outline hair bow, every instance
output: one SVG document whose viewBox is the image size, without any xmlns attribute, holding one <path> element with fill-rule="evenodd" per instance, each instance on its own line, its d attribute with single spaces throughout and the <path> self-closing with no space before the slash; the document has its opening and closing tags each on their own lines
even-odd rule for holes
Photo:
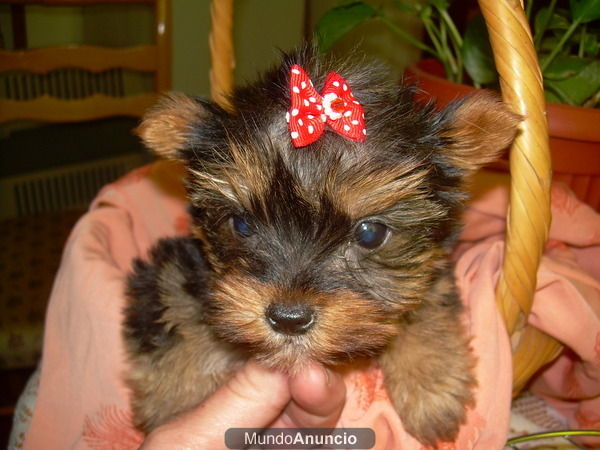
<svg viewBox="0 0 600 450">
<path fill-rule="evenodd" d="M 293 144 L 296 148 L 306 146 L 314 142 L 322 135 L 326 124 L 339 134 L 357 142 L 365 141 L 366 132 L 363 107 L 353 95 L 345 79 L 335 72 L 330 72 L 327 77 L 321 95 L 317 92 L 305 71 L 298 64 L 291 67 L 290 82 L 291 106 L 286 116 Z"/>
</svg>

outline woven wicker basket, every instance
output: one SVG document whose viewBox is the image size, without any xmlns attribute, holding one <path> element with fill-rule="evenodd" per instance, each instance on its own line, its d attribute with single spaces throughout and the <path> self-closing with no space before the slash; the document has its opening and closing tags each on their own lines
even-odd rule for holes
<svg viewBox="0 0 600 450">
<path fill-rule="evenodd" d="M 513 394 L 518 393 L 534 373 L 542 366 L 556 357 L 562 347 L 556 340 L 527 324 L 527 317 L 531 310 L 537 279 L 537 271 L 547 238 L 551 220 L 550 203 L 551 165 L 542 78 L 528 23 L 521 4 L 518 0 L 480 0 L 479 4 L 487 24 L 504 100 L 518 113 L 524 117 L 520 132 L 511 148 L 510 159 L 511 182 L 510 203 L 507 220 L 506 244 L 503 267 L 496 291 L 497 303 L 513 343 Z"/>
<path fill-rule="evenodd" d="M 505 254 L 503 268 L 497 287 L 497 305 L 505 321 L 507 330 L 511 337 L 513 348 L 513 394 L 517 394 L 536 371 L 543 365 L 554 359 L 560 351 L 561 345 L 554 339 L 527 324 L 527 317 L 531 309 L 538 268 L 550 225 L 550 198 L 551 166 L 542 79 L 528 24 L 521 3 L 517 0 L 480 0 L 479 3 L 487 25 L 499 75 L 503 98 L 516 112 L 525 118 L 521 125 L 521 130 L 511 149 L 510 163 L 511 181 L 510 207 L 508 212 Z M 233 0 L 213 0 L 211 9 L 212 25 L 210 44 L 212 67 L 210 76 L 212 97 L 227 108 L 226 95 L 232 89 L 234 60 L 232 37 L 232 22 Z"/>
</svg>

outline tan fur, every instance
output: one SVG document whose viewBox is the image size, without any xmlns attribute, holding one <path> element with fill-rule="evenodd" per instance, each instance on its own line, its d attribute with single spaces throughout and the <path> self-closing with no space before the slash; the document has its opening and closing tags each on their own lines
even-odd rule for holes
<svg viewBox="0 0 600 450">
<path fill-rule="evenodd" d="M 177 323 L 178 331 L 182 337 L 176 346 L 158 357 L 150 356 L 129 351 L 133 367 L 126 373 L 126 380 L 133 393 L 133 409 L 136 426 L 147 432 L 170 420 L 175 416 L 196 406 L 215 390 L 245 359 L 229 344 L 217 338 L 209 327 L 198 321 L 202 313 L 196 300 L 183 294 L 181 287 L 182 281 L 180 273 L 174 266 L 170 265 L 163 270 L 159 284 L 163 293 L 163 299 L 169 307 L 164 316 L 164 321 L 173 326 Z"/>
<path fill-rule="evenodd" d="M 192 125 L 206 116 L 201 106 L 188 96 L 178 93 L 172 93 L 162 97 L 158 104 L 148 112 L 136 130 L 136 134 L 138 134 L 147 146 L 163 157 L 171 159 L 179 159 L 178 152 L 182 149 L 189 138 Z"/>
<path fill-rule="evenodd" d="M 203 194 L 212 193 L 223 196 L 238 204 L 243 208 L 250 209 L 250 195 L 262 200 L 267 196 L 265 191 L 273 174 L 266 170 L 257 170 L 258 167 L 269 169 L 265 162 L 268 156 L 268 150 L 261 152 L 249 152 L 235 142 L 230 141 L 231 163 L 211 168 L 214 170 L 192 171 L 192 180 L 194 187 L 200 188 Z M 192 193 L 192 201 L 195 198 Z"/>
<path fill-rule="evenodd" d="M 347 177 L 343 182 L 335 178 L 330 179 L 327 187 L 330 197 L 336 200 L 339 207 L 344 210 L 354 219 L 358 219 L 378 213 L 410 197 L 415 198 L 421 197 L 425 194 L 422 190 L 421 180 L 427 175 L 427 170 L 419 167 L 416 161 L 413 166 L 405 166 L 399 170 L 392 168 L 379 170 L 364 174 L 356 173 L 354 177 Z"/>
<path fill-rule="evenodd" d="M 495 161 L 512 142 L 517 132 L 517 127 L 522 118 L 510 110 L 507 105 L 503 104 L 498 95 L 487 91 L 482 91 L 466 98 L 455 113 L 455 120 L 452 128 L 446 131 L 443 135 L 452 138 L 457 144 L 448 148 L 447 155 L 452 163 L 469 171 L 473 172 L 485 165 Z"/>
<path fill-rule="evenodd" d="M 218 306 L 218 310 L 212 317 L 212 325 L 218 333 L 228 340 L 234 340 L 251 347 L 256 358 L 268 366 L 293 373 L 302 368 L 305 363 L 315 360 L 327 364 L 335 364 L 344 359 L 344 355 L 349 354 L 358 346 L 365 349 L 361 356 L 371 356 L 380 351 L 397 332 L 397 323 L 396 316 L 373 307 L 373 301 L 359 298 L 355 293 L 341 290 L 334 293 L 295 292 L 250 280 L 238 274 L 233 274 L 223 278 L 215 287 L 215 302 Z M 314 307 L 317 312 L 317 323 L 305 336 L 288 336 L 273 332 L 265 318 L 264 312 L 269 303 L 278 299 L 290 299 Z"/>
<path fill-rule="evenodd" d="M 432 446 L 455 439 L 466 418 L 466 408 L 474 406 L 475 362 L 460 315 L 461 311 L 444 240 L 429 230 L 452 213 L 458 214 L 461 194 L 445 203 L 440 199 L 457 186 L 436 186 L 444 165 L 451 165 L 457 177 L 467 178 L 478 168 L 495 159 L 513 139 L 520 119 L 490 93 L 469 97 L 453 111 L 453 121 L 439 136 L 453 143 L 430 154 L 427 148 L 404 159 L 402 164 L 388 164 L 385 158 L 371 159 L 357 146 L 334 154 L 318 154 L 323 160 L 302 159 L 305 149 L 288 150 L 275 139 L 271 144 L 244 145 L 228 135 L 227 157 L 214 162 L 196 161 L 188 167 L 188 189 L 191 203 L 207 210 L 211 204 L 218 206 L 200 216 L 191 231 L 203 242 L 204 256 L 210 266 L 210 294 L 203 305 L 182 291 L 183 280 L 175 266 L 167 265 L 160 274 L 161 303 L 166 307 L 162 319 L 167 330 L 176 330 L 177 342 L 170 347 L 142 355 L 130 350 L 133 369 L 126 375 L 134 394 L 133 407 L 137 425 L 146 432 L 198 404 L 250 355 L 266 365 L 293 374 L 310 361 L 335 366 L 363 358 L 378 357 L 385 376 L 387 389 L 407 431 L 423 443 Z M 164 100 L 144 121 L 138 131 L 146 143 L 160 155 L 178 160 L 196 121 L 203 120 L 204 112 L 197 102 L 183 96 L 174 95 Z M 256 247 L 263 261 L 275 255 L 294 261 L 295 256 L 306 265 L 318 260 L 345 288 L 323 282 L 327 289 L 317 290 L 319 283 L 299 282 L 295 276 L 304 268 L 291 265 L 281 281 L 263 282 L 253 272 L 255 261 L 249 254 L 253 244 L 246 244 L 232 229 L 229 218 L 245 212 L 259 218 L 255 221 L 270 231 Z M 315 323 L 305 334 L 291 335 L 276 332 L 268 323 L 265 311 L 273 301 L 306 304 L 315 311 Z M 362 220 L 377 220 L 383 216 L 393 227 L 384 245 L 372 251 L 357 248 L 353 227 Z M 287 197 L 301 205 L 307 224 L 297 225 L 305 218 L 293 216 L 296 223 L 272 220 L 286 208 L 273 209 L 272 186 L 279 178 L 282 163 L 288 172 Z M 340 223 L 349 229 L 323 258 L 303 255 L 304 247 L 297 242 L 309 244 Z M 349 217 L 322 228 L 312 225 L 328 218 L 332 208 Z M 219 255 L 228 249 L 237 256 L 226 259 Z M 222 209 L 229 211 L 222 221 L 214 221 Z M 294 225 L 303 232 L 293 235 Z"/>
<path fill-rule="evenodd" d="M 407 431 L 422 442 L 436 447 L 441 441 L 451 442 L 456 438 L 460 425 L 466 422 L 466 413 L 465 406 L 475 407 L 473 389 L 476 383 L 473 373 L 476 361 L 470 350 L 469 341 L 463 325 L 443 309 L 436 305 L 435 297 L 454 289 L 453 284 L 448 278 L 441 278 L 433 289 L 430 298 L 434 301 L 411 313 L 404 324 L 401 332 L 379 359 L 384 373 L 386 387 Z"/>
</svg>

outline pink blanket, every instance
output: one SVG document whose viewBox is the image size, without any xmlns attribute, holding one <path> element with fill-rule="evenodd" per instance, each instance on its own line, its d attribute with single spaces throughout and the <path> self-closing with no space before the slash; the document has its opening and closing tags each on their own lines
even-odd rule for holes
<svg viewBox="0 0 600 450">
<path fill-rule="evenodd" d="M 124 280 L 133 258 L 146 255 L 149 248 L 159 237 L 184 234 L 189 229 L 179 172 L 167 163 L 159 163 L 137 170 L 102 190 L 89 211 L 76 226 L 67 243 L 48 309 L 39 393 L 24 447 L 30 449 L 61 449 L 70 448 L 121 449 L 136 448 L 144 437 L 132 427 L 127 390 L 121 378 L 126 366 L 120 332 Z M 575 428 L 600 428 L 600 246 L 600 216 L 577 200 L 563 187 L 555 186 L 553 193 L 554 220 L 550 241 L 542 264 L 531 323 L 566 343 L 570 349 L 535 381 L 531 390 L 543 396 L 563 413 Z M 448 449 L 493 449 L 502 447 L 507 434 L 511 395 L 511 363 L 510 344 L 494 302 L 494 288 L 502 257 L 506 190 L 501 184 L 477 196 L 466 216 L 467 224 L 457 251 L 456 273 L 466 310 L 466 318 L 479 362 L 476 369 L 478 381 L 477 406 L 471 411 L 456 443 L 442 447 Z M 372 368 L 347 374 L 348 399 L 338 427 L 372 427 L 377 433 L 377 449 L 421 449 L 421 445 L 404 432 L 400 421 L 388 402 L 379 369 Z"/>
</svg>

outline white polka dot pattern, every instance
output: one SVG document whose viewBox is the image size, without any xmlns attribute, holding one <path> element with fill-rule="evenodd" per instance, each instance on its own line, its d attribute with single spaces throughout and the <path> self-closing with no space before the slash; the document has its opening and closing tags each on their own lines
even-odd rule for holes
<svg viewBox="0 0 600 450">
<path fill-rule="evenodd" d="M 291 68 L 290 81 L 291 105 L 286 117 L 294 147 L 304 147 L 316 141 L 322 134 L 326 125 L 338 133 L 357 142 L 363 142 L 366 137 L 363 108 L 359 101 L 354 97 L 350 88 L 344 78 L 334 72 L 330 72 L 325 81 L 323 90 L 320 95 L 313 86 L 312 82 L 304 70 L 299 65 L 295 65 Z"/>
</svg>

